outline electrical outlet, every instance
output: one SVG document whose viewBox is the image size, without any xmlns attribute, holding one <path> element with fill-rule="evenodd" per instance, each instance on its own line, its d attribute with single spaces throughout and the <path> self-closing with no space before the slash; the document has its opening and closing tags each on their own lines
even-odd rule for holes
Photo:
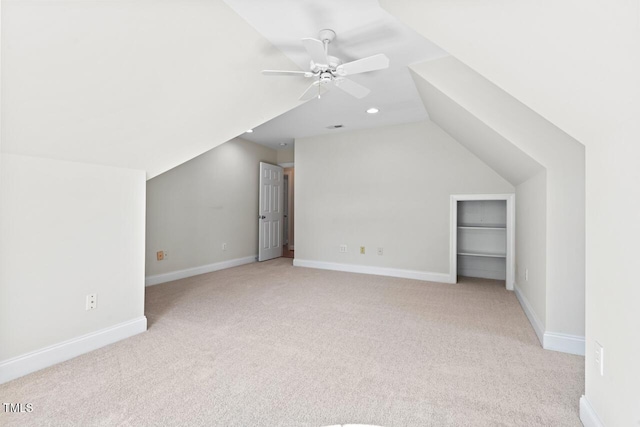
<svg viewBox="0 0 640 427">
<path fill-rule="evenodd" d="M 221 249 L 223 250 L 221 251 L 226 251 L 227 249 L 227 243 L 222 243 Z"/>
<path fill-rule="evenodd" d="M 361 246 L 360 249 L 360 254 L 365 254 L 365 246 Z"/>
<path fill-rule="evenodd" d="M 340 253 L 347 253 L 347 245 L 340 245 L 339 250 Z"/>
<path fill-rule="evenodd" d="M 164 251 L 158 251 L 156 255 L 157 255 L 157 261 L 161 261 L 164 260 L 165 255 Z"/>
<path fill-rule="evenodd" d="M 377 254 L 380 256 L 384 255 L 383 254 L 383 248 L 379 247 L 378 249 L 377 247 Z"/>
<path fill-rule="evenodd" d="M 598 368 L 601 376 L 604 376 L 604 350 L 602 345 L 597 342 L 595 342 L 595 361 Z"/>
<path fill-rule="evenodd" d="M 97 308 L 97 295 L 98 294 L 94 293 L 92 294 L 88 294 L 86 297 L 86 310 L 92 310 Z"/>
<path fill-rule="evenodd" d="M 529 280 L 529 276 L 528 269 L 525 269 L 525 281 L 528 281 Z"/>
</svg>

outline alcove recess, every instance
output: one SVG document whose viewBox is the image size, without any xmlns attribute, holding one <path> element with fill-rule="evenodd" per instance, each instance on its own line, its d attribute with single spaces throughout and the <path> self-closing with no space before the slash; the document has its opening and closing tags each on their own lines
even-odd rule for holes
<svg viewBox="0 0 640 427">
<path fill-rule="evenodd" d="M 507 202 L 503 200 L 470 200 L 468 201 L 458 201 L 457 212 L 457 275 L 462 276 L 484 278 L 500 280 L 506 280 L 507 232 Z"/>
</svg>

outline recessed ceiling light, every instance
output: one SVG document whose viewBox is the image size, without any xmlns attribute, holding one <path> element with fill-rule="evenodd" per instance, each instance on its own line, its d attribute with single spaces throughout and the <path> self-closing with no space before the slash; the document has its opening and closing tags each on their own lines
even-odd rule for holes
<svg viewBox="0 0 640 427">
<path fill-rule="evenodd" d="M 365 111 L 369 114 L 375 114 L 379 112 L 379 109 L 372 107 Z"/>
<path fill-rule="evenodd" d="M 278 145 L 283 146 L 287 146 L 287 143 L 281 143 Z"/>
<path fill-rule="evenodd" d="M 253 129 L 250 129 L 245 132 L 247 133 L 253 133 Z"/>
</svg>

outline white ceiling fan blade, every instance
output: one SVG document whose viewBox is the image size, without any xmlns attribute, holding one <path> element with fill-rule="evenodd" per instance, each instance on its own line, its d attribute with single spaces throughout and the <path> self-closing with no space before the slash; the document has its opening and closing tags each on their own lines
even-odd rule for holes
<svg viewBox="0 0 640 427">
<path fill-rule="evenodd" d="M 366 97 L 370 93 L 370 89 L 367 88 L 357 83 L 352 80 L 344 78 L 340 78 L 335 80 L 335 86 L 347 93 L 359 99 Z"/>
<path fill-rule="evenodd" d="M 379 54 L 361 59 L 340 65 L 336 69 L 337 74 L 341 76 L 351 75 L 361 73 L 389 68 L 389 60 L 387 56 L 383 54 Z"/>
<path fill-rule="evenodd" d="M 299 99 L 301 101 L 307 101 L 323 94 L 329 90 L 326 84 L 321 83 L 317 81 L 309 86 Z"/>
<path fill-rule="evenodd" d="M 301 71 L 297 71 L 275 70 L 262 70 L 261 74 L 265 75 L 282 76 L 300 76 L 309 77 L 313 76 L 313 73 L 309 72 Z"/>
<path fill-rule="evenodd" d="M 308 38 L 303 38 L 302 42 L 309 55 L 314 63 L 318 64 L 327 65 L 329 61 L 328 60 L 326 52 L 325 54 L 324 43 L 321 41 L 316 39 Z"/>
</svg>

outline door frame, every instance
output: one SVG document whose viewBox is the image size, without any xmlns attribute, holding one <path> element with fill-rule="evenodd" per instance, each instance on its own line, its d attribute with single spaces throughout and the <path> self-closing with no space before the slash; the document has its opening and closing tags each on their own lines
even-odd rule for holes
<svg viewBox="0 0 640 427">
<path fill-rule="evenodd" d="M 294 251 L 295 241 L 295 168 L 293 163 L 283 163 L 278 165 L 283 167 L 283 176 L 288 176 L 288 187 L 283 190 L 288 191 L 288 202 L 287 217 L 286 221 L 288 225 L 288 234 L 287 238 L 288 242 L 288 250 Z"/>
<path fill-rule="evenodd" d="M 514 290 L 515 274 L 515 194 L 509 193 L 507 194 L 472 194 L 450 195 L 450 283 L 457 283 L 457 209 L 459 201 L 498 200 L 502 200 L 506 201 L 507 218 L 506 229 L 506 237 L 507 241 L 506 248 L 506 290 Z"/>
</svg>

